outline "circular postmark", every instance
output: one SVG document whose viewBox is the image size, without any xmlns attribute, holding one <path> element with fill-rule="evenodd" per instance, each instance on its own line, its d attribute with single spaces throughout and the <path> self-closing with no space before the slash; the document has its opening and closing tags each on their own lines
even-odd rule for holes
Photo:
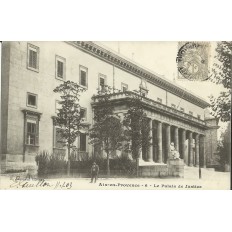
<svg viewBox="0 0 232 232">
<path fill-rule="evenodd" d="M 196 81 L 202 81 L 208 79 L 208 48 L 206 43 L 196 42 L 186 42 L 183 46 L 182 45 L 178 51 L 178 52 L 176 60 L 179 73 L 185 78 L 189 80 Z"/>
</svg>

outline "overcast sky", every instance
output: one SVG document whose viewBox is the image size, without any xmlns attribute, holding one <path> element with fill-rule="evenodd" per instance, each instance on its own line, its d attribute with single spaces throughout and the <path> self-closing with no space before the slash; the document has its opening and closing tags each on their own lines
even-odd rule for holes
<svg viewBox="0 0 232 232">
<path fill-rule="evenodd" d="M 99 42 L 117 52 L 120 50 L 120 54 L 125 56 L 130 59 L 132 59 L 136 62 L 149 69 L 159 74 L 172 81 L 175 77 L 175 82 L 190 91 L 199 96 L 203 98 L 207 101 L 209 101 L 208 97 L 210 94 L 217 95 L 223 90 L 222 87 L 215 84 L 209 81 L 198 82 L 200 81 L 178 80 L 177 77 L 177 68 L 176 59 L 178 48 L 178 42 Z M 215 45 L 214 43 L 211 43 L 211 49 L 210 58 L 211 62 L 213 61 Z"/>
</svg>

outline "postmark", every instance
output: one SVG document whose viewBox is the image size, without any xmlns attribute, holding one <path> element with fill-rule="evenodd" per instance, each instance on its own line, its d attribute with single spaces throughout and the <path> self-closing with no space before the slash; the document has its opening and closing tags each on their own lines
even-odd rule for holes
<svg viewBox="0 0 232 232">
<path fill-rule="evenodd" d="M 184 42 L 186 43 L 181 43 L 178 52 L 176 60 L 177 64 L 178 74 L 178 78 L 181 79 L 185 78 L 186 79 L 193 81 L 204 81 L 208 79 L 208 70 L 209 44 L 206 42 Z"/>
</svg>

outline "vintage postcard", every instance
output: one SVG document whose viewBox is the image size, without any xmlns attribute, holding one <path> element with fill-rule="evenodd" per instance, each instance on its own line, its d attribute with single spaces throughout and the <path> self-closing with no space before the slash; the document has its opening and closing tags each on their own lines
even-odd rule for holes
<svg viewBox="0 0 232 232">
<path fill-rule="evenodd" d="M 0 176 L 0 189 L 30 190 L 34 189 L 55 190 L 92 189 L 105 190 L 109 189 L 134 190 L 207 190 L 214 189 L 230 190 L 231 150 L 231 89 L 232 67 L 232 42 L 183 41 L 167 42 L 109 42 L 65 41 L 57 42 L 19 41 L 11 42 L 3 41 L 1 46 L 1 127 Z"/>
</svg>

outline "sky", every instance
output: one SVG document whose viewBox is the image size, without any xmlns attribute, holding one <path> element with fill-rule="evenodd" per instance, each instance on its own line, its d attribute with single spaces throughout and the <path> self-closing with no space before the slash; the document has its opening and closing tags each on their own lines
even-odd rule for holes
<svg viewBox="0 0 232 232">
<path fill-rule="evenodd" d="M 209 102 L 208 96 L 212 94 L 216 96 L 223 90 L 222 86 L 217 85 L 209 81 L 190 81 L 186 79 L 178 80 L 177 78 L 178 74 L 176 60 L 178 48 L 178 42 L 124 42 L 99 42 L 103 45 L 108 47 L 116 52 L 120 49 L 120 54 L 138 63 L 156 73 L 162 75 L 166 78 L 172 81 L 175 80 L 175 83 L 183 87 L 204 99 Z M 210 60 L 213 61 L 213 55 L 214 45 L 212 42 L 211 49 Z"/>
<path fill-rule="evenodd" d="M 99 44 L 109 48 L 118 53 L 130 59 L 148 69 L 160 75 L 169 80 L 174 82 L 187 90 L 209 102 L 209 96 L 212 95 L 216 97 L 220 92 L 224 90 L 223 85 L 217 85 L 208 80 L 206 81 L 192 81 L 185 79 L 178 79 L 178 72 L 177 67 L 176 60 L 178 49 L 178 42 L 135 42 L 137 41 L 129 42 L 118 41 L 114 42 L 113 41 L 109 42 L 96 42 Z M 214 62 L 215 50 L 216 43 L 211 41 L 210 45 L 209 60 L 210 66 Z M 226 123 L 220 123 L 220 128 L 218 131 L 218 136 L 220 136 L 221 132 L 225 130 Z"/>
</svg>

